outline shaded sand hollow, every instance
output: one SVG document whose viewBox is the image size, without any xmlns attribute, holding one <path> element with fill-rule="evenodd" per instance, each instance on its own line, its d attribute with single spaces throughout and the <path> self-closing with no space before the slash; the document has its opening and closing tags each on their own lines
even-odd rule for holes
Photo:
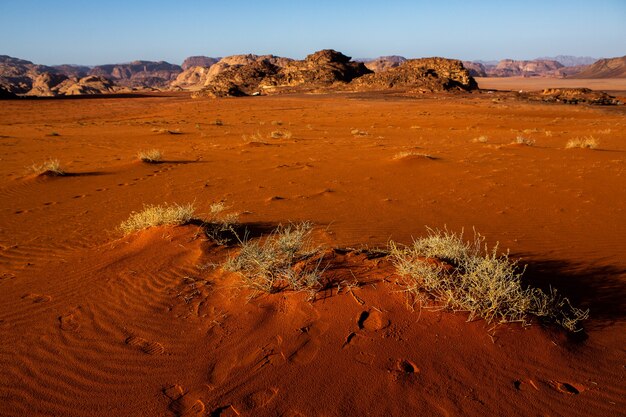
<svg viewBox="0 0 626 417">
<path fill-rule="evenodd" d="M 342 94 L 195 100 L 182 95 L 136 98 L 7 101 L 0 104 L 0 183 L 2 199 L 0 222 L 0 416 L 484 416 L 620 416 L 626 409 L 626 255 L 626 114 L 623 107 L 594 107 L 520 102 L 491 95 L 436 95 L 417 98 Z M 355 248 L 384 246 L 389 238 L 405 243 L 426 233 L 425 226 L 469 231 L 474 228 L 529 265 L 524 276 L 535 286 L 560 288 L 578 306 L 591 309 L 584 332 L 572 338 L 556 328 L 510 324 L 492 328 L 480 320 L 466 322 L 467 314 L 409 308 L 390 261 L 357 252 L 329 250 L 330 273 L 336 282 L 357 280 L 360 286 L 329 288 L 309 303 L 305 294 L 288 292 L 254 297 L 218 265 L 236 251 L 208 242 L 197 225 L 154 228 L 122 237 L 115 227 L 145 204 L 195 202 L 199 213 L 208 213 L 211 203 L 224 200 L 252 231 L 263 231 L 286 221 L 310 220 L 316 224 L 316 241 L 329 247 Z M 70 175 L 34 177 L 25 167 L 55 157 Z M 155 148 L 164 154 L 160 165 L 136 162 L 137 151 Z M 592 136 L 601 144 L 597 150 L 565 148 L 570 139 Z M 534 146 L 510 145 L 519 136 L 535 141 Z"/>
</svg>

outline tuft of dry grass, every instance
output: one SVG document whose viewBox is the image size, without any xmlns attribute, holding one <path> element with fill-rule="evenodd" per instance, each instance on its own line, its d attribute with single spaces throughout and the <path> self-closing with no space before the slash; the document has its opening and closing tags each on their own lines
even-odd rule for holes
<svg viewBox="0 0 626 417">
<path fill-rule="evenodd" d="M 164 205 L 146 205 L 142 211 L 138 212 L 132 212 L 128 219 L 121 223 L 119 228 L 125 235 L 154 226 L 169 225 L 179 225 L 186 224 L 194 218 L 195 208 L 193 203 L 181 205 L 177 204 L 169 204 L 165 203 Z"/>
<path fill-rule="evenodd" d="M 32 164 L 29 168 L 30 171 L 37 175 L 46 175 L 61 176 L 66 175 L 66 171 L 62 169 L 59 159 L 50 159 L 40 164 Z"/>
<path fill-rule="evenodd" d="M 592 136 L 588 136 L 590 137 L 577 138 L 569 140 L 566 145 L 566 149 L 578 148 L 587 149 L 594 149 L 598 148 L 599 144 L 599 140 L 598 140 Z"/>
<path fill-rule="evenodd" d="M 476 233 L 472 241 L 464 241 L 462 234 L 430 229 L 427 237 L 414 240 L 411 246 L 400 246 L 391 240 L 389 245 L 390 255 L 398 273 L 402 276 L 408 292 L 416 302 L 427 304 L 433 298 L 439 306 L 456 311 L 468 311 L 470 320 L 476 317 L 481 317 L 488 323 L 520 322 L 527 325 L 529 315 L 557 323 L 570 331 L 579 331 L 580 322 L 588 317 L 588 310 L 581 310 L 572 306 L 567 298 L 563 298 L 552 288 L 548 294 L 537 288 L 523 288 L 521 280 L 524 270 L 519 268 L 517 262 L 510 260 L 508 254 L 498 254 L 498 245 L 489 250 L 480 234 Z"/>
<path fill-rule="evenodd" d="M 203 228 L 206 235 L 217 244 L 225 246 L 231 243 L 234 239 L 238 239 L 236 228 L 236 224 L 238 220 L 238 215 L 234 213 L 224 213 L 229 209 L 224 202 L 217 202 L 210 206 L 208 219 L 203 221 Z"/>
<path fill-rule="evenodd" d="M 138 159 L 143 162 L 150 163 L 154 164 L 162 161 L 162 154 L 159 150 L 155 149 L 150 149 L 152 150 L 139 151 L 137 154 Z"/>
<path fill-rule="evenodd" d="M 311 236 L 312 225 L 306 221 L 298 224 L 290 224 L 286 226 L 280 226 L 262 242 L 258 241 L 244 240 L 240 242 L 240 251 L 236 256 L 228 259 L 223 266 L 225 270 L 237 273 L 242 277 L 245 286 L 259 292 L 273 293 L 283 290 L 304 291 L 308 293 L 311 299 L 322 287 L 322 271 L 320 267 L 323 256 L 319 256 L 320 250 L 311 246 Z"/>
<path fill-rule="evenodd" d="M 393 159 L 396 160 L 404 159 L 409 158 L 420 158 L 432 160 L 438 159 L 436 157 L 428 154 L 416 152 L 414 151 L 404 151 L 398 153 L 394 155 Z"/>
<path fill-rule="evenodd" d="M 475 143 L 487 143 L 488 141 L 488 137 L 483 135 L 472 139 L 472 142 Z"/>
<path fill-rule="evenodd" d="M 288 130 L 277 130 L 271 132 L 270 137 L 274 139 L 288 139 L 292 137 L 292 132 Z"/>
<path fill-rule="evenodd" d="M 530 139 L 522 136 L 517 136 L 514 142 L 512 143 L 528 146 L 532 146 L 535 144 L 535 140 L 534 139 Z"/>
</svg>

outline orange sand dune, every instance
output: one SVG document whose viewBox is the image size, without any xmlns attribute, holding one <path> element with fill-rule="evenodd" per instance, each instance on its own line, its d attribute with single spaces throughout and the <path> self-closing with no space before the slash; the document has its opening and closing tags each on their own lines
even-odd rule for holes
<svg viewBox="0 0 626 417">
<path fill-rule="evenodd" d="M 195 100 L 180 95 L 138 98 L 4 101 L 0 107 L 1 208 L 0 225 L 0 416 L 194 416 L 294 416 L 537 415 L 620 416 L 626 408 L 624 374 L 626 263 L 623 249 L 626 243 L 626 121 L 624 108 L 527 103 L 484 95 L 436 95 L 417 98 L 342 94 Z M 584 333 L 572 337 L 555 328 L 509 324 L 492 329 L 480 319 L 466 323 L 467 314 L 409 307 L 391 262 L 350 251 L 329 251 L 327 272 L 335 283 L 357 279 L 359 287 L 334 286 L 307 302 L 305 294 L 286 292 L 252 297 L 234 274 L 224 272 L 219 265 L 237 250 L 212 244 L 197 225 L 153 228 L 124 237 L 115 227 L 145 204 L 195 202 L 199 213 L 208 213 L 211 203 L 224 200 L 251 230 L 262 231 L 287 221 L 310 220 L 317 224 L 316 241 L 329 247 L 383 246 L 390 238 L 405 243 L 426 232 L 425 226 L 471 231 L 472 227 L 528 263 L 527 281 L 544 289 L 553 284 L 578 306 L 591 309 Z M 24 167 L 57 157 L 70 176 L 33 178 Z M 135 159 L 138 151 L 154 148 L 164 153 L 163 164 L 142 164 Z M 599 149 L 564 149 L 570 139 L 592 136 L 600 143 Z M 534 146 L 509 146 L 519 136 L 536 141 Z"/>
</svg>

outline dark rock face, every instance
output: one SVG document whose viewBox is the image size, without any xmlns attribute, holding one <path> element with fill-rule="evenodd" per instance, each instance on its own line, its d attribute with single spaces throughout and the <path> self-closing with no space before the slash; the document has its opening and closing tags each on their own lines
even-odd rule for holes
<svg viewBox="0 0 626 417">
<path fill-rule="evenodd" d="M 181 66 L 184 71 L 189 69 L 193 67 L 203 67 L 207 68 L 212 66 L 220 60 L 220 58 L 216 58 L 203 56 L 193 56 L 186 58 L 183 62 Z"/>
<path fill-rule="evenodd" d="M 17 98 L 17 96 L 4 88 L 5 87 L 0 86 L 0 100 L 5 99 L 13 99 Z"/>
<path fill-rule="evenodd" d="M 157 62 L 147 61 L 134 61 L 127 64 L 120 64 L 102 65 L 92 68 L 88 75 L 101 76 L 112 80 L 117 84 L 123 86 L 132 87 L 165 88 L 171 81 L 175 80 L 177 76 L 183 70 L 180 66 L 161 61 Z"/>
<path fill-rule="evenodd" d="M 357 90 L 380 90 L 396 88 L 426 91 L 473 90 L 478 88 L 477 83 L 460 61 L 443 58 L 424 58 L 409 60 L 397 67 L 374 74 L 365 75 L 352 82 Z"/>
</svg>

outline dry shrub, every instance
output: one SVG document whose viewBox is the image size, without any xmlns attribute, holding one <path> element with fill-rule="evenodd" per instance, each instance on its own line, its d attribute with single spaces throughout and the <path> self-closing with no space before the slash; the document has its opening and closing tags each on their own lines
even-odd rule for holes
<svg viewBox="0 0 626 417">
<path fill-rule="evenodd" d="M 238 220 L 238 215 L 234 213 L 225 213 L 230 208 L 225 205 L 224 201 L 211 204 L 208 219 L 203 221 L 203 228 L 206 235 L 212 240 L 219 245 L 229 245 L 234 239 L 238 239 L 236 224 Z"/>
<path fill-rule="evenodd" d="M 529 315 L 555 322 L 571 331 L 579 331 L 579 323 L 588 317 L 588 310 L 584 311 L 573 307 L 567 298 L 563 298 L 552 288 L 548 294 L 537 288 L 523 288 L 521 281 L 524 268 L 519 268 L 517 262 L 510 260 L 508 254 L 498 254 L 498 245 L 490 249 L 484 243 L 484 238 L 476 232 L 473 241 L 464 241 L 462 235 L 444 231 L 429 229 L 428 236 L 415 240 L 411 246 L 401 247 L 392 241 L 390 245 L 390 254 L 397 271 L 403 278 L 408 292 L 414 300 L 426 304 L 433 298 L 439 306 L 456 311 L 468 311 L 470 320 L 476 317 L 481 317 L 490 323 L 520 322 L 527 325 Z"/>
<path fill-rule="evenodd" d="M 238 273 L 243 279 L 245 286 L 256 291 L 271 293 L 283 290 L 306 291 L 312 299 L 316 292 L 322 288 L 321 278 L 323 272 L 320 268 L 322 257 L 319 248 L 314 248 L 311 244 L 311 236 L 312 225 L 307 222 L 296 224 L 290 224 L 286 226 L 280 226 L 269 236 L 263 241 L 257 241 L 245 240 L 240 242 L 240 252 L 234 257 L 229 259 L 224 265 L 225 270 Z"/>
<path fill-rule="evenodd" d="M 534 139 L 530 139 L 522 136 L 517 136 L 514 142 L 514 144 L 518 144 L 528 146 L 532 146 L 535 144 L 535 140 Z"/>
<path fill-rule="evenodd" d="M 420 158 L 433 160 L 437 159 L 436 157 L 428 154 L 411 151 L 404 151 L 398 153 L 394 155 L 393 159 L 397 160 L 409 158 Z"/>
<path fill-rule="evenodd" d="M 60 161 L 57 159 L 50 159 L 40 164 L 32 164 L 29 168 L 30 171 L 37 175 L 45 175 L 62 176 L 67 174 L 61 167 Z"/>
<path fill-rule="evenodd" d="M 599 144 L 599 140 L 598 140 L 592 136 L 588 136 L 590 137 L 577 138 L 569 140 L 566 145 L 566 149 L 578 148 L 585 149 L 594 149 L 598 148 Z"/>
<path fill-rule="evenodd" d="M 358 129 L 352 129 L 351 132 L 352 135 L 357 136 L 367 136 L 369 133 L 366 131 L 362 131 Z"/>
<path fill-rule="evenodd" d="M 150 163 L 154 164 L 162 161 L 162 154 L 159 150 L 155 149 L 150 149 L 152 150 L 139 151 L 137 155 L 138 159 L 143 162 Z"/>
<path fill-rule="evenodd" d="M 129 218 L 118 227 L 125 235 L 154 226 L 169 225 L 179 225 L 186 224 L 194 218 L 195 208 L 193 203 L 183 205 L 175 204 L 169 204 L 165 203 L 164 205 L 146 205 L 142 211 L 138 212 L 132 212 Z"/>
<path fill-rule="evenodd" d="M 274 139 L 288 139 L 292 137 L 292 132 L 287 130 L 277 130 L 271 132 L 270 137 Z"/>
<path fill-rule="evenodd" d="M 472 140 L 473 143 L 487 143 L 488 141 L 488 137 L 483 135 L 473 139 Z"/>
</svg>

